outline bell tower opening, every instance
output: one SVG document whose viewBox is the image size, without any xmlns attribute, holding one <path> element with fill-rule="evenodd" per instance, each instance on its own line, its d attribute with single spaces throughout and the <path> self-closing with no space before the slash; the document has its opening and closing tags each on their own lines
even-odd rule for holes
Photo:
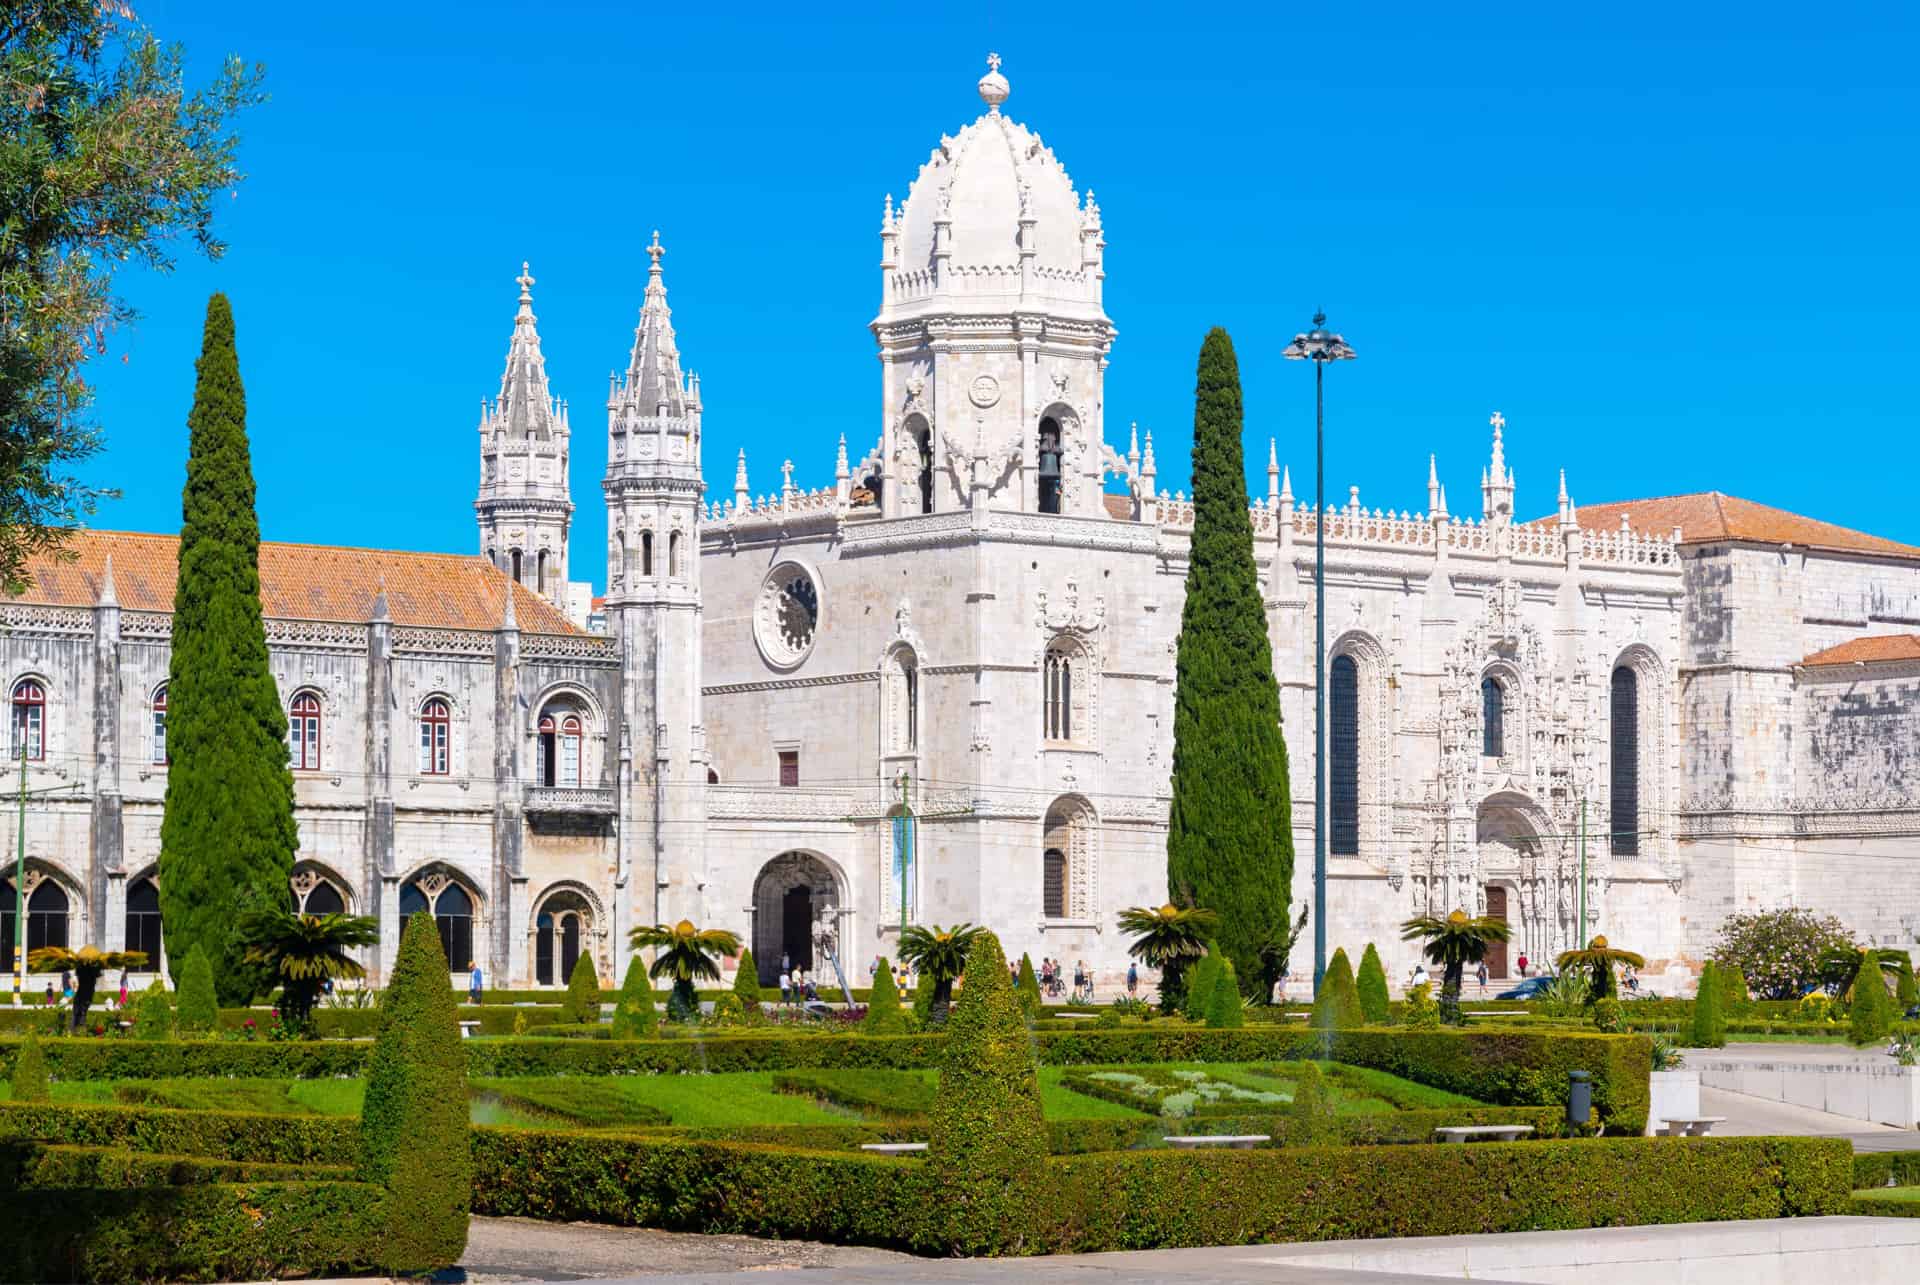
<svg viewBox="0 0 1920 1285">
<path fill-rule="evenodd" d="M 1058 515 L 1061 511 L 1062 477 L 1062 462 L 1061 431 L 1058 421 L 1050 416 L 1041 420 L 1038 444 L 1038 512 Z"/>
</svg>

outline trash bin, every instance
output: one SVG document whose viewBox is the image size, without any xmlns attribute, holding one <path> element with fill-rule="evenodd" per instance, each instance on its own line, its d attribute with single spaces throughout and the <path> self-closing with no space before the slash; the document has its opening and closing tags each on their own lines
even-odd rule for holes
<svg viewBox="0 0 1920 1285">
<path fill-rule="evenodd" d="M 1588 1072 L 1581 1070 L 1571 1070 L 1569 1074 L 1569 1092 L 1566 1109 L 1566 1122 L 1572 1126 L 1583 1126 L 1589 1123 L 1591 1115 L 1591 1078 Z"/>
</svg>

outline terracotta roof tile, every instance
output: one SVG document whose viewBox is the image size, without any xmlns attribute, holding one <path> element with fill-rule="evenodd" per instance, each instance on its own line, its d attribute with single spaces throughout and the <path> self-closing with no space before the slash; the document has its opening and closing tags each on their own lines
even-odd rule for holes
<svg viewBox="0 0 1920 1285">
<path fill-rule="evenodd" d="M 524 586 L 513 585 L 506 575 L 479 556 L 262 542 L 260 553 L 263 610 L 268 617 L 365 623 L 373 614 L 375 596 L 384 586 L 395 625 L 484 630 L 497 629 L 504 615 L 504 593 L 512 587 L 517 627 L 529 633 L 566 634 L 579 632 L 556 606 Z M 42 555 L 29 561 L 30 587 L 15 600 L 35 604 L 89 607 L 97 602 L 107 556 L 112 555 L 115 594 L 122 608 L 166 613 L 172 609 L 178 558 L 177 536 L 142 533 L 82 531 L 67 541 L 66 556 Z"/>
<path fill-rule="evenodd" d="M 1636 532 L 1666 534 L 1679 527 L 1683 545 L 1731 540 L 1797 546 L 1820 551 L 1855 552 L 1920 560 L 1920 548 L 1892 541 L 1718 492 L 1709 492 L 1578 507 L 1578 523 L 1585 530 L 1618 530 L 1623 513 Z"/>
<path fill-rule="evenodd" d="M 1879 662 L 1920 660 L 1920 635 L 1903 634 L 1860 637 L 1808 655 L 1801 663 L 1809 667 L 1841 666 Z"/>
<path fill-rule="evenodd" d="M 1112 518 L 1124 520 L 1132 520 L 1133 506 L 1132 496 L 1104 492 L 1102 498 L 1107 515 Z"/>
</svg>

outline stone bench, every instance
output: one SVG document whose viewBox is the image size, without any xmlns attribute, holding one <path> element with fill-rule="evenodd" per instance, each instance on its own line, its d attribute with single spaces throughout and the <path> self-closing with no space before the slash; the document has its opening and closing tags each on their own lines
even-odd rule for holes
<svg viewBox="0 0 1920 1285">
<path fill-rule="evenodd" d="M 1700 1116 L 1698 1117 L 1671 1117 L 1664 1120 L 1661 1132 L 1666 1136 L 1674 1137 L 1689 1136 L 1706 1136 L 1710 1134 L 1714 1125 L 1725 1122 L 1726 1117 L 1716 1116 Z"/>
<path fill-rule="evenodd" d="M 1477 1126 L 1454 1126 L 1435 1128 L 1434 1135 L 1439 1143 L 1464 1143 L 1480 1140 L 1509 1142 L 1516 1141 L 1535 1132 L 1532 1125 L 1481 1125 Z"/>
<path fill-rule="evenodd" d="M 860 1150 L 886 1155 L 900 1155 L 925 1153 L 930 1145 L 926 1142 L 897 1142 L 895 1143 L 883 1143 L 861 1144 Z"/>
<path fill-rule="evenodd" d="M 463 1020 L 458 1023 L 461 1030 L 461 1037 L 465 1039 L 473 1037 L 479 1030 L 481 1023 L 477 1020 Z"/>
<path fill-rule="evenodd" d="M 1250 1149 L 1260 1144 L 1270 1142 L 1271 1135 L 1195 1135 L 1191 1136 L 1169 1136 L 1162 1139 L 1171 1147 L 1178 1149 L 1226 1148 L 1233 1149 Z"/>
</svg>

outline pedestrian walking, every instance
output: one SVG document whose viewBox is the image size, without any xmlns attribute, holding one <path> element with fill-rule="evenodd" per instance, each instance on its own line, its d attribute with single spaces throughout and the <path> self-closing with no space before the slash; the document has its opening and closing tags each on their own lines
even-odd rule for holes
<svg viewBox="0 0 1920 1285">
<path fill-rule="evenodd" d="M 128 981 L 128 969 L 122 968 L 119 980 L 118 1008 L 124 1009 L 127 1005 L 129 996 Z"/>
<path fill-rule="evenodd" d="M 477 1006 L 481 1004 L 483 985 L 483 970 L 476 962 L 470 961 L 469 966 L 471 973 L 469 981 L 469 998 L 471 1004 Z"/>
<path fill-rule="evenodd" d="M 1137 964 L 1130 963 L 1128 968 L 1126 982 L 1129 999 L 1136 995 L 1138 980 Z"/>
<path fill-rule="evenodd" d="M 71 1000 L 73 993 L 73 981 L 72 974 L 69 970 L 63 969 L 61 975 L 62 999 Z"/>
<path fill-rule="evenodd" d="M 1477 970 L 1477 978 L 1480 991 L 1483 997 L 1487 987 L 1489 976 L 1488 969 L 1484 960 L 1479 963 Z"/>
<path fill-rule="evenodd" d="M 1520 974 L 1523 979 L 1529 977 L 1529 961 L 1527 956 L 1523 950 L 1518 956 L 1516 961 Z"/>
</svg>

